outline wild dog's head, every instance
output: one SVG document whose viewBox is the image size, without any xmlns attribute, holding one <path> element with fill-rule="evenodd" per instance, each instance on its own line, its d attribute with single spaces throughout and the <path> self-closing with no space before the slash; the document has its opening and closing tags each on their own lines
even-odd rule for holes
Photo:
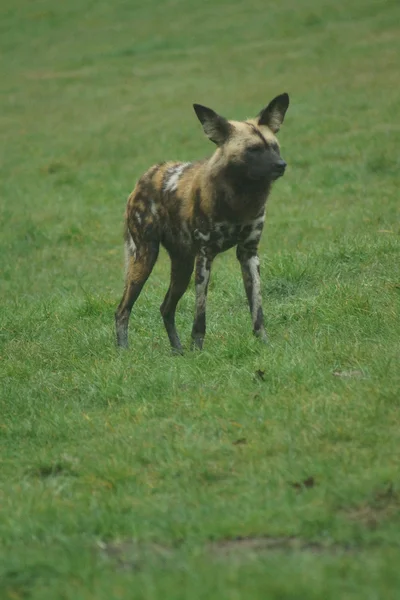
<svg viewBox="0 0 400 600">
<path fill-rule="evenodd" d="M 236 178 L 265 182 L 275 181 L 285 173 L 286 163 L 281 157 L 279 144 L 276 135 L 280 128 L 289 105 L 289 95 L 285 93 L 275 98 L 260 112 L 256 118 L 240 122 L 227 120 L 210 109 L 201 105 L 194 104 L 194 108 L 206 134 L 218 147 L 215 157 L 219 168 L 226 169 Z"/>
</svg>

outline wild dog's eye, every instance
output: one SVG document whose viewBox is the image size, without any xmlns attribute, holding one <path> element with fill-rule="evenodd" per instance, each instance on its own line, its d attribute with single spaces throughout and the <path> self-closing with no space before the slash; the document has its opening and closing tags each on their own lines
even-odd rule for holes
<svg viewBox="0 0 400 600">
<path fill-rule="evenodd" d="M 252 146 L 247 149 L 249 153 L 250 152 L 255 154 L 257 153 L 261 153 L 264 149 L 264 147 L 259 145 L 255 146 Z"/>
<path fill-rule="evenodd" d="M 278 154 L 280 153 L 280 150 L 278 144 L 274 143 L 271 144 L 271 149 Z"/>
</svg>

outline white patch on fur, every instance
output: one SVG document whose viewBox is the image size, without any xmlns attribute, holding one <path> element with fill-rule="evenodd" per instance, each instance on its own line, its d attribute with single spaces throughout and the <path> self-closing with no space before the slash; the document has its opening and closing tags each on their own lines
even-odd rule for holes
<svg viewBox="0 0 400 600">
<path fill-rule="evenodd" d="M 197 229 L 194 232 L 196 239 L 199 239 L 205 242 L 209 241 L 210 239 L 210 233 L 204 234 Z"/>
<path fill-rule="evenodd" d="M 135 215 L 135 217 L 138 223 L 141 224 L 142 220 L 141 216 L 139 212 L 136 212 Z"/>
<path fill-rule="evenodd" d="M 252 225 L 255 227 L 260 224 L 265 222 L 265 215 L 262 215 L 262 216 L 253 221 Z"/>
<path fill-rule="evenodd" d="M 128 242 L 125 242 L 124 247 L 124 259 L 125 273 L 127 273 L 129 262 L 130 257 L 131 255 Z"/>
<path fill-rule="evenodd" d="M 246 243 L 258 240 L 260 238 L 261 234 L 261 233 L 255 226 L 251 231 L 250 233 L 245 240 L 245 244 Z"/>
<path fill-rule="evenodd" d="M 129 231 L 128 234 L 128 238 L 125 243 L 124 247 L 125 261 L 125 273 L 126 273 L 129 265 L 129 261 L 131 257 L 135 257 L 136 255 L 136 246 L 130 233 Z"/>
<path fill-rule="evenodd" d="M 257 317 L 258 310 L 261 303 L 261 290 L 259 273 L 258 269 L 259 269 L 260 262 L 258 256 L 252 256 L 248 261 L 248 266 L 252 281 L 252 317 L 253 323 L 256 321 Z"/>
<path fill-rule="evenodd" d="M 152 199 L 150 202 L 150 210 L 153 216 L 156 216 L 157 214 L 157 207 L 154 201 Z"/>
<path fill-rule="evenodd" d="M 168 192 L 172 192 L 176 191 L 180 177 L 184 171 L 191 163 L 187 162 L 185 163 L 181 163 L 169 169 L 169 176 L 167 180 L 164 185 L 164 191 Z"/>
<path fill-rule="evenodd" d="M 206 260 L 204 259 L 200 270 L 200 274 L 204 280 L 196 285 L 196 313 L 198 314 L 205 311 L 206 301 L 206 293 L 208 282 L 209 282 L 210 272 L 206 267 Z"/>
<path fill-rule="evenodd" d="M 228 246 L 228 247 L 236 244 L 239 238 L 239 226 L 232 224 L 228 222 L 219 222 L 214 224 L 212 232 L 212 239 L 215 245 L 222 251 L 223 248 Z"/>
<path fill-rule="evenodd" d="M 128 233 L 128 245 L 131 256 L 136 254 L 136 246 L 130 233 Z"/>
</svg>

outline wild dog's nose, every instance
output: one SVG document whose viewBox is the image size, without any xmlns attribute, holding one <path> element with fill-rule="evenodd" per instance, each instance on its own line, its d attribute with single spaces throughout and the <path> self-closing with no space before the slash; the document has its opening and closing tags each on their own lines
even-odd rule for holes
<svg viewBox="0 0 400 600">
<path fill-rule="evenodd" d="M 280 170 L 284 171 L 286 169 L 287 163 L 282 159 L 278 161 L 277 165 Z"/>
<path fill-rule="evenodd" d="M 284 174 L 287 164 L 283 159 L 281 159 L 274 163 L 273 170 L 274 178 L 278 178 L 284 175 Z"/>
</svg>

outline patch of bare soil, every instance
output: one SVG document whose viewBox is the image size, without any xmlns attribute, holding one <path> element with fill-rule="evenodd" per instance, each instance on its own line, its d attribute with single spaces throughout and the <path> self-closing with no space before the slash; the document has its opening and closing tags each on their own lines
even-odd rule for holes
<svg viewBox="0 0 400 600">
<path fill-rule="evenodd" d="M 396 515 L 400 515 L 400 496 L 399 492 L 395 490 L 392 483 L 390 483 L 382 489 L 376 490 L 370 498 L 356 506 L 344 510 L 345 515 L 351 520 L 359 523 L 369 528 L 374 529 L 383 521 Z"/>
<path fill-rule="evenodd" d="M 344 378 L 365 378 L 364 373 L 360 370 L 346 370 L 342 371 L 337 371 L 333 372 L 333 376 Z"/>
<path fill-rule="evenodd" d="M 141 570 L 147 564 L 153 564 L 156 562 L 164 562 L 173 556 L 174 548 L 156 543 L 143 543 L 133 540 L 123 540 L 125 541 L 103 542 L 98 542 L 98 547 L 102 556 L 112 562 L 117 569 L 126 570 Z"/>
<path fill-rule="evenodd" d="M 351 548 L 346 546 L 337 544 L 327 544 L 316 542 L 311 542 L 295 536 L 258 536 L 253 537 L 240 537 L 217 541 L 208 545 L 209 550 L 222 556 L 251 554 L 277 551 L 294 552 L 310 552 L 315 554 L 328 553 L 349 552 Z"/>
<path fill-rule="evenodd" d="M 337 554 L 350 552 L 355 550 L 348 546 L 337 544 L 328 544 L 308 541 L 295 536 L 249 536 L 247 537 L 239 537 L 208 542 L 205 546 L 205 552 L 217 558 L 232 560 L 244 560 L 254 558 L 254 556 L 272 552 L 310 552 L 314 554 Z M 102 556 L 115 565 L 115 568 L 123 570 L 140 570 L 150 564 L 164 565 L 176 556 L 177 547 L 171 547 L 155 543 L 140 543 L 134 540 L 124 540 L 126 541 L 99 542 L 98 547 Z"/>
</svg>

